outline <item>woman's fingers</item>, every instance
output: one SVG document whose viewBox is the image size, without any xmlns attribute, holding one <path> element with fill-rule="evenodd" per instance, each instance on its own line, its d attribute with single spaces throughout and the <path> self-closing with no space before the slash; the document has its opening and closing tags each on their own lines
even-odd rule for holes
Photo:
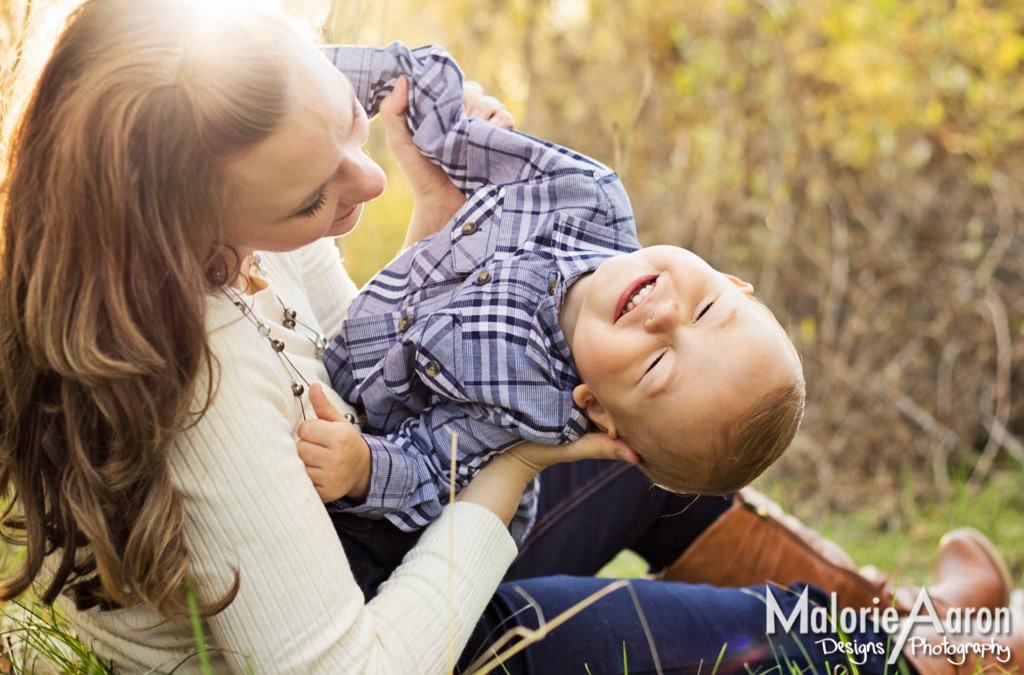
<svg viewBox="0 0 1024 675">
<path fill-rule="evenodd" d="M 463 84 L 463 102 L 465 110 L 469 113 L 473 108 L 475 103 L 484 93 L 483 88 L 477 81 L 467 80 Z"/>
<path fill-rule="evenodd" d="M 586 459 L 618 459 L 633 464 L 638 463 L 639 457 L 630 447 L 620 440 L 613 439 L 604 433 L 593 432 L 585 434 L 577 440 L 561 446 L 550 446 L 527 442 L 520 443 L 507 451 L 521 461 L 539 471 L 555 464 Z"/>
<path fill-rule="evenodd" d="M 476 99 L 473 107 L 469 109 L 468 113 L 470 117 L 476 117 L 482 119 L 502 128 L 512 129 L 514 126 L 514 118 L 497 98 L 489 95 L 485 95 Z"/>
<path fill-rule="evenodd" d="M 380 120 L 384 127 L 388 145 L 397 156 L 402 149 L 407 147 L 414 152 L 412 136 L 407 123 L 405 113 L 408 107 L 408 79 L 404 76 L 399 77 L 393 90 L 385 97 L 380 106 Z M 398 157 L 400 161 L 406 158 Z"/>
<path fill-rule="evenodd" d="M 638 456 L 629 446 L 619 439 L 613 439 L 605 433 L 598 432 L 586 433 L 576 441 L 560 447 L 565 456 L 564 461 L 575 461 L 581 459 L 619 459 L 635 465 L 639 460 Z"/>
<path fill-rule="evenodd" d="M 497 97 L 484 94 L 483 88 L 476 81 L 466 81 L 463 85 L 463 101 L 465 109 L 470 117 L 480 118 L 502 128 L 514 129 L 514 118 Z"/>
<path fill-rule="evenodd" d="M 430 198 L 437 195 L 461 197 L 461 194 L 442 170 L 421 154 L 414 144 L 411 131 L 408 126 L 405 112 L 408 106 L 408 80 L 403 76 L 397 80 L 395 87 L 382 102 L 380 110 L 380 118 L 384 128 L 388 145 L 409 181 L 417 198 Z M 446 219 L 438 226 L 443 226 Z"/>
</svg>

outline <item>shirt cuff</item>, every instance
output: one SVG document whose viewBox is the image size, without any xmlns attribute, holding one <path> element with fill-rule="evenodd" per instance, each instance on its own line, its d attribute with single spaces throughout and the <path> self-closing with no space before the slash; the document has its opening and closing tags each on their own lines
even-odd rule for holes
<svg viewBox="0 0 1024 675">
<path fill-rule="evenodd" d="M 359 501 L 343 498 L 331 504 L 334 509 L 360 515 L 381 517 L 405 509 L 418 484 L 416 465 L 392 446 L 385 438 L 369 435 L 362 435 L 370 448 L 371 468 L 368 492 L 364 500 Z"/>
</svg>

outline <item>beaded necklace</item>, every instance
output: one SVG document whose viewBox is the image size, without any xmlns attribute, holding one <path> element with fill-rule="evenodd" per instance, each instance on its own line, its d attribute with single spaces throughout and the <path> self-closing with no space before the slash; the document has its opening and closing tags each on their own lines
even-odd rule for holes
<svg viewBox="0 0 1024 675">
<path fill-rule="evenodd" d="M 288 357 L 283 340 L 272 337 L 270 328 L 254 311 L 255 297 L 252 305 L 246 302 L 242 293 L 231 285 L 222 287 L 224 294 L 239 310 L 243 316 L 256 327 L 258 333 L 266 339 L 281 363 L 291 382 L 291 392 L 299 402 L 303 420 L 307 419 L 304 403 L 302 397 L 309 386 L 309 381 Z M 306 338 L 313 344 L 316 358 L 322 358 L 327 346 L 327 338 L 313 327 L 299 319 L 296 311 L 286 306 L 281 297 L 274 292 L 275 297 L 281 306 L 283 313 L 282 325 L 287 329 L 294 331 L 300 326 L 303 330 Z M 266 274 L 260 266 L 259 255 L 251 255 L 250 274 L 257 274 L 266 281 Z"/>
</svg>

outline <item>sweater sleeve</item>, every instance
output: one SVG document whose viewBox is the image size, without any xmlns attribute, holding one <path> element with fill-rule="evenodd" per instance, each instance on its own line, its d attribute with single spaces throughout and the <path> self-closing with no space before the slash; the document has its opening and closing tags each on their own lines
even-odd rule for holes
<svg viewBox="0 0 1024 675">
<path fill-rule="evenodd" d="M 354 283 L 343 268 L 337 245 L 333 238 L 323 238 L 296 251 L 303 286 L 317 320 L 329 339 L 338 333 L 357 289 Z"/>
<path fill-rule="evenodd" d="M 449 652 L 449 611 L 452 607 L 454 654 L 459 652 L 514 555 L 516 549 L 502 522 L 487 510 L 472 504 L 457 503 L 431 526 L 379 596 L 366 605 L 350 571 L 335 532 L 297 456 L 289 407 L 294 405 L 271 352 L 252 327 L 239 320 L 210 336 L 220 366 L 216 395 L 200 423 L 179 437 L 170 464 L 185 507 L 186 532 L 199 599 L 207 602 L 220 596 L 238 573 L 238 594 L 226 609 L 208 620 L 217 645 L 237 672 L 372 673 L 424 673 L 445 671 Z"/>
</svg>

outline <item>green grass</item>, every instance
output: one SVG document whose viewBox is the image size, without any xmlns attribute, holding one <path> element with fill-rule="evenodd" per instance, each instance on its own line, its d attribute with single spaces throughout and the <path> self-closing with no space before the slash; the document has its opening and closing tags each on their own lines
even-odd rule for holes
<svg viewBox="0 0 1024 675">
<path fill-rule="evenodd" d="M 890 573 L 892 579 L 927 582 L 939 538 L 946 530 L 960 526 L 971 526 L 987 534 L 1003 553 L 1018 585 L 1024 568 L 1024 469 L 1005 469 L 996 474 L 976 493 L 962 485 L 955 488 L 951 498 L 920 503 L 910 497 L 912 490 L 899 497 L 899 511 L 895 516 L 889 500 L 869 500 L 857 509 L 844 513 L 819 513 L 817 518 L 804 516 L 806 521 L 827 536 L 842 544 L 859 564 L 871 564 Z M 3 610 L 5 628 L 0 633 L 25 643 L 37 654 L 57 665 L 62 672 L 90 675 L 104 675 L 109 672 L 105 664 L 78 638 L 58 610 L 34 605 L 28 599 L 25 604 L 10 603 Z M 642 578 L 647 572 L 646 562 L 632 551 L 624 551 L 600 572 L 599 577 Z M 785 486 L 770 483 L 762 488 L 799 515 L 802 505 L 781 494 Z M 7 567 L 19 558 L 19 551 L 7 551 Z M 31 663 L 18 662 L 16 672 L 31 672 Z M 199 642 L 200 661 L 205 663 L 206 645 Z M 4 668 L 0 658 L 0 672 L 11 672 Z"/>
<path fill-rule="evenodd" d="M 1020 585 L 1024 576 L 1024 468 L 1008 468 L 994 474 L 985 485 L 974 493 L 963 482 L 955 486 L 951 498 L 944 501 L 935 499 L 923 504 L 910 497 L 910 487 L 898 499 L 898 509 L 888 500 L 866 500 L 860 508 L 843 513 L 823 511 L 814 516 L 794 496 L 785 494 L 785 486 L 777 483 L 761 486 L 763 490 L 826 536 L 841 544 L 859 565 L 873 565 L 897 580 L 904 579 L 919 583 L 928 581 L 939 540 L 946 531 L 957 527 L 970 526 L 984 533 L 994 542 L 1005 558 L 1016 583 Z M 631 551 L 624 551 L 599 572 L 599 576 L 630 578 L 643 577 L 647 572 L 646 561 Z"/>
<path fill-rule="evenodd" d="M 820 532 L 842 544 L 858 564 L 872 564 L 896 577 L 921 582 L 929 578 L 937 544 L 944 533 L 953 528 L 967 526 L 977 529 L 990 538 L 1004 556 L 1016 583 L 1020 585 L 1024 570 L 1024 467 L 996 472 L 980 490 L 972 491 L 963 483 L 955 485 L 952 496 L 946 500 L 933 499 L 923 504 L 909 496 L 909 488 L 901 498 L 899 510 L 896 514 L 869 503 L 850 513 L 823 512 L 818 518 L 807 518 Z"/>
<path fill-rule="evenodd" d="M 53 666 L 59 672 L 77 675 L 108 675 L 113 671 L 83 641 L 79 639 L 63 614 L 55 608 L 29 603 L 9 603 L 2 611 L 3 629 L 0 633 L 4 640 L 12 645 L 12 653 L 0 660 L 8 662 L 0 667 L 0 672 L 30 673 L 34 671 L 36 662 L 40 661 L 40 669 L 50 673 Z"/>
</svg>

